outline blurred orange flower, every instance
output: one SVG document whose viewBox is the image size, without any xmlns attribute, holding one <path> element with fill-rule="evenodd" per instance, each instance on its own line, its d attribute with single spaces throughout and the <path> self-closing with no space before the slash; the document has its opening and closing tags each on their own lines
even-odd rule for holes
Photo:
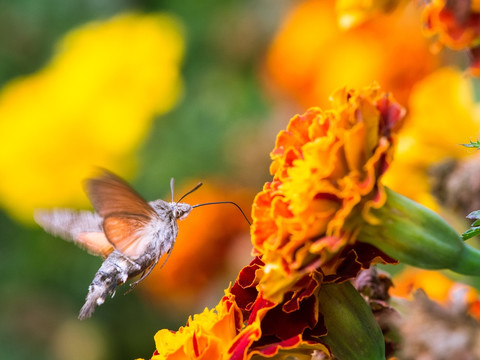
<svg viewBox="0 0 480 360">
<path fill-rule="evenodd" d="M 339 29 L 336 20 L 333 1 L 308 0 L 300 3 L 293 8 L 279 30 L 270 48 L 266 58 L 266 69 L 275 86 L 290 95 L 304 107 L 309 107 L 313 105 L 326 106 L 328 97 L 334 90 L 346 86 L 354 88 L 362 87 L 376 80 L 385 88 L 389 89 L 400 103 L 405 104 L 413 84 L 435 68 L 438 60 L 430 53 L 428 42 L 421 32 L 421 21 L 419 9 L 411 3 L 389 15 L 379 15 L 375 20 L 346 31 Z"/>
<path fill-rule="evenodd" d="M 183 54 L 184 42 L 180 24 L 172 17 L 160 14 L 143 15 L 139 14 L 124 14 L 102 22 L 92 22 L 70 32 L 57 44 L 57 53 L 47 65 L 36 73 L 10 82 L 0 91 L 0 205 L 13 215 L 23 220 L 30 221 L 33 208 L 64 207 L 74 207 L 87 202 L 79 184 L 90 173 L 92 166 L 103 166 L 122 174 L 131 173 L 135 166 L 135 152 L 147 134 L 155 115 L 164 113 L 173 107 L 181 91 L 180 65 Z"/>
<path fill-rule="evenodd" d="M 426 6 L 423 15 L 426 34 L 430 36 L 437 35 L 439 44 L 444 45 L 455 50 L 469 50 L 472 57 L 472 61 L 470 71 L 473 75 L 480 76 L 480 1 L 462 0 L 451 1 L 441 0 L 432 0 Z"/>
<path fill-rule="evenodd" d="M 251 244 L 249 240 L 249 226 L 239 211 L 233 205 L 219 204 L 194 209 L 188 217 L 188 221 L 184 221 L 179 224 L 180 230 L 173 250 L 174 254 L 162 269 L 159 265 L 145 280 L 145 284 L 141 288 L 147 295 L 148 299 L 162 303 L 168 303 L 170 309 L 182 310 L 187 309 L 191 311 L 193 306 L 199 303 L 205 303 L 205 298 L 212 295 L 212 286 L 218 285 L 220 290 L 225 289 L 225 279 L 231 279 L 235 277 L 241 267 L 250 260 Z M 245 189 L 239 188 L 233 184 L 227 184 L 211 179 L 206 181 L 200 189 L 190 195 L 186 199 L 189 203 L 194 204 L 226 200 L 236 202 L 247 214 L 254 194 Z M 193 188 L 186 186 L 180 194 Z"/>
<path fill-rule="evenodd" d="M 359 0 L 336 0 L 335 5 L 338 16 L 339 25 L 343 28 L 347 29 L 361 24 L 370 19 L 383 13 L 387 13 L 393 11 L 398 6 L 405 3 L 410 0 L 373 0 L 369 1 Z"/>
<path fill-rule="evenodd" d="M 394 287 L 390 288 L 390 295 L 398 297 L 412 299 L 412 294 L 418 289 L 422 289 L 427 294 L 429 298 L 444 305 L 453 304 L 462 304 L 467 306 L 471 315 L 480 320 L 480 295 L 475 289 L 468 285 L 453 281 L 439 272 L 435 271 L 422 270 L 408 267 L 393 278 Z"/>
<path fill-rule="evenodd" d="M 283 295 L 283 291 L 306 273 L 320 267 L 326 276 L 332 276 L 335 281 L 344 258 L 350 258 L 342 268 L 351 277 L 363 266 L 368 267 L 372 261 L 381 261 L 382 253 L 371 248 L 353 248 L 359 228 L 363 222 L 378 223 L 377 219 L 370 214 L 370 209 L 382 207 L 386 199 L 383 187 L 379 181 L 392 159 L 396 132 L 402 121 L 404 110 L 387 94 L 381 93 L 377 85 L 358 91 L 342 89 L 332 96 L 333 109 L 324 111 L 318 108 L 312 108 L 302 115 L 292 118 L 286 130 L 279 133 L 274 150 L 271 155 L 273 160 L 270 170 L 274 181 L 265 184 L 263 191 L 256 196 L 253 207 L 252 241 L 256 252 L 266 264 L 264 278 L 260 286 L 266 297 L 278 301 Z M 388 257 L 383 254 L 383 261 L 389 261 Z"/>
<path fill-rule="evenodd" d="M 427 172 L 434 166 L 452 159 L 460 159 L 476 155 L 458 144 L 467 143 L 479 134 L 480 124 L 480 113 L 474 99 L 473 87 L 471 81 L 463 76 L 461 72 L 452 68 L 444 68 L 437 71 L 420 82 L 414 88 L 410 99 L 408 120 L 400 133 L 398 146 L 396 151 L 395 160 L 384 178 L 384 184 L 396 191 L 434 210 L 439 207 L 431 192 L 431 187 Z"/>
</svg>

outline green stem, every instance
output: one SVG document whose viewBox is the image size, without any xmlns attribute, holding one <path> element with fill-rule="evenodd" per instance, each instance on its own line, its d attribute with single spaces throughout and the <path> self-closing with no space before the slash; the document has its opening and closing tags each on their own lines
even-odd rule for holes
<svg viewBox="0 0 480 360">
<path fill-rule="evenodd" d="M 468 275 L 473 275 L 480 276 L 480 250 L 472 247 L 465 244 L 463 251 L 458 262 L 452 267 L 449 269 L 458 273 Z"/>
</svg>

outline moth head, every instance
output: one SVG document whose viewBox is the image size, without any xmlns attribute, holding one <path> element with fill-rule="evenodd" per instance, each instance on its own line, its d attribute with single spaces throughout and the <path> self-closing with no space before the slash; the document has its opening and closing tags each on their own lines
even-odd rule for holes
<svg viewBox="0 0 480 360">
<path fill-rule="evenodd" d="M 172 197 L 172 201 L 170 204 L 175 218 L 180 220 L 186 218 L 189 214 L 193 208 L 207 205 L 222 204 L 232 204 L 238 208 L 242 214 L 249 225 L 250 225 L 250 222 L 243 211 L 238 204 L 230 201 L 224 201 L 212 202 L 194 205 L 192 206 L 188 204 L 184 203 L 180 203 L 181 200 L 191 193 L 198 189 L 203 183 L 198 183 L 193 189 L 189 191 L 185 194 L 176 202 L 174 202 L 174 180 L 172 177 L 170 184 Z"/>
<path fill-rule="evenodd" d="M 192 210 L 192 206 L 188 204 L 184 203 L 171 203 L 173 207 L 173 212 L 176 219 L 181 220 L 187 217 L 191 211 Z"/>
</svg>

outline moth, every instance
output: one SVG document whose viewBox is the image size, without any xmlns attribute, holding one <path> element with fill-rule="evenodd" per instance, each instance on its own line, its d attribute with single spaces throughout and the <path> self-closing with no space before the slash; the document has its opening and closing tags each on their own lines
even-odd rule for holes
<svg viewBox="0 0 480 360">
<path fill-rule="evenodd" d="M 150 274 L 162 256 L 167 253 L 167 260 L 170 255 L 178 233 L 177 221 L 186 218 L 193 208 L 206 205 L 228 203 L 235 205 L 242 213 L 249 224 L 247 217 L 235 202 L 223 201 L 192 205 L 179 202 L 186 196 L 199 188 L 202 184 L 201 182 L 175 202 L 173 192 L 174 182 L 172 177 L 170 185 L 173 200 L 169 202 L 159 199 L 147 203 L 128 183 L 108 170 L 101 169 L 97 176 L 85 181 L 85 191 L 95 211 L 77 211 L 68 209 L 38 210 L 34 212 L 34 219 L 47 232 L 73 242 L 93 254 L 103 257 L 104 260 L 89 287 L 85 303 L 79 312 L 79 319 L 90 318 L 97 306 L 103 304 L 109 295 L 114 296 L 116 287 L 141 274 L 139 279 L 130 284 L 131 289 Z"/>
</svg>

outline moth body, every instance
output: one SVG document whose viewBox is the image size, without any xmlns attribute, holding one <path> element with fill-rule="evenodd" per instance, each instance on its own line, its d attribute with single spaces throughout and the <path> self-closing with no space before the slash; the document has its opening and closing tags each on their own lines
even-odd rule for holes
<svg viewBox="0 0 480 360">
<path fill-rule="evenodd" d="M 127 258 L 121 253 L 115 250 L 105 259 L 88 288 L 88 292 L 85 303 L 81 309 L 79 315 L 79 319 L 83 320 L 83 319 L 91 317 L 96 307 L 102 305 L 108 296 L 113 296 L 117 286 L 125 282 L 128 277 L 133 276 L 141 271 L 141 267 Z"/>
</svg>

